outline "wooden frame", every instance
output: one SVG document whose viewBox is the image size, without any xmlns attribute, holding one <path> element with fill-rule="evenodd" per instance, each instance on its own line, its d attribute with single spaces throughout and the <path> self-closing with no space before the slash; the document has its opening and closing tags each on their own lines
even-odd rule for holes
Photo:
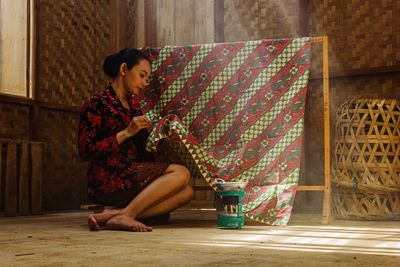
<svg viewBox="0 0 400 267">
<path fill-rule="evenodd" d="M 330 122 L 329 99 L 329 77 L 328 44 L 328 36 L 323 36 L 319 37 L 311 37 L 311 43 L 322 43 L 323 63 L 323 71 L 322 75 L 323 83 L 323 96 L 324 130 L 324 185 L 299 185 L 296 191 L 321 191 L 324 193 L 323 208 L 322 215 L 321 224 L 329 224 L 332 219 L 332 208 L 331 187 L 330 183 L 331 179 L 330 166 Z M 209 186 L 194 186 L 194 190 L 210 190 Z"/>
<path fill-rule="evenodd" d="M 297 191 L 324 191 L 323 209 L 322 214 L 321 224 L 330 224 L 332 217 L 332 208 L 331 210 L 332 203 L 331 196 L 330 173 L 330 122 L 329 99 L 329 78 L 328 45 L 328 36 L 324 36 L 320 37 L 311 37 L 311 43 L 322 43 L 323 49 L 322 48 L 323 60 L 323 102 L 324 124 L 324 185 L 306 185 L 298 186 Z"/>
</svg>

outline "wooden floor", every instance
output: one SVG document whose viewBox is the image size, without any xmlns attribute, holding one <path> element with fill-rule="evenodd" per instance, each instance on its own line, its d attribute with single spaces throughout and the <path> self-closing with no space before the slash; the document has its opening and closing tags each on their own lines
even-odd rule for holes
<svg viewBox="0 0 400 267">
<path fill-rule="evenodd" d="M 243 230 L 226 230 L 216 229 L 215 210 L 207 209 L 182 208 L 172 214 L 170 224 L 156 227 L 153 232 L 143 233 L 135 233 L 112 231 L 91 232 L 87 230 L 86 221 L 87 211 L 79 211 L 47 214 L 39 216 L 0 218 L 0 266 L 230 266 L 234 265 L 247 266 L 400 266 L 400 222 L 396 221 L 369 222 L 361 221 L 335 221 L 330 225 L 320 225 L 320 215 L 293 214 L 288 226 L 282 227 L 269 226 L 247 222 Z"/>
</svg>

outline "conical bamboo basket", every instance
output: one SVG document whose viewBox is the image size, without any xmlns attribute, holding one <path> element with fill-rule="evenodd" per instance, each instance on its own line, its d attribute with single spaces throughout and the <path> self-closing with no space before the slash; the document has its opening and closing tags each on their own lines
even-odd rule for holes
<svg viewBox="0 0 400 267">
<path fill-rule="evenodd" d="M 333 192 L 333 212 L 336 218 L 341 219 L 382 220 L 398 220 L 400 216 L 400 101 L 395 99 L 361 99 L 346 101 L 337 112 L 335 122 L 334 145 L 332 186 Z"/>
</svg>

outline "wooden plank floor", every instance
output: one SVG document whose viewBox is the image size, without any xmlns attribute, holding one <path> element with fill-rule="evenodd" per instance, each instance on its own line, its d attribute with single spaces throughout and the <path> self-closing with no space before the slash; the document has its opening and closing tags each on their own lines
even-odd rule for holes
<svg viewBox="0 0 400 267">
<path fill-rule="evenodd" d="M 156 227 L 153 232 L 143 233 L 134 233 L 111 231 L 89 232 L 85 222 L 89 211 L 82 211 L 51 213 L 39 216 L 12 217 L 0 218 L 0 266 L 233 266 L 396 266 L 400 266 L 400 223 L 396 221 L 369 222 L 361 221 L 335 221 L 330 225 L 320 225 L 320 215 L 293 214 L 288 226 L 282 227 L 269 226 L 247 222 L 243 230 L 222 230 L 216 228 L 215 211 L 210 209 L 183 208 L 172 213 L 170 224 Z"/>
</svg>

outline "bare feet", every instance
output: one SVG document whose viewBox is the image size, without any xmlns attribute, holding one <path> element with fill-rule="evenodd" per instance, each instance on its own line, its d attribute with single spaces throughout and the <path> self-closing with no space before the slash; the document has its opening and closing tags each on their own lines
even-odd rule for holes
<svg viewBox="0 0 400 267">
<path fill-rule="evenodd" d="M 143 232 L 152 231 L 152 227 L 147 226 L 126 215 L 118 215 L 113 217 L 106 222 L 106 229 L 109 230 L 119 230 L 128 231 Z"/>
<path fill-rule="evenodd" d="M 88 224 L 89 228 L 91 231 L 95 231 L 99 230 L 105 225 L 107 221 L 116 215 L 121 210 L 116 209 L 112 210 L 108 209 L 100 213 L 90 214 L 88 217 Z"/>
</svg>

